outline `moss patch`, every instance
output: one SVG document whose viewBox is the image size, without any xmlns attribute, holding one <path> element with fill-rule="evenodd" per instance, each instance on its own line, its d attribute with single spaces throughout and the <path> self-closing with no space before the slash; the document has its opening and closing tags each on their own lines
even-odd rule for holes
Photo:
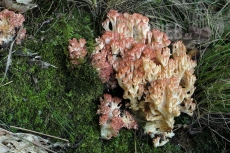
<svg viewBox="0 0 230 153">
<path fill-rule="evenodd" d="M 81 143 L 80 147 L 84 148 L 94 145 L 99 138 L 99 130 L 96 112 L 98 104 L 94 101 L 103 93 L 103 85 L 100 81 L 96 72 L 87 61 L 83 62 L 80 66 L 71 69 L 68 57 L 68 40 L 74 37 L 77 38 L 84 37 L 88 41 L 87 45 L 90 50 L 94 37 L 91 25 L 90 17 L 87 13 L 79 14 L 77 9 L 70 12 L 62 12 L 56 17 L 55 12 L 42 12 L 47 15 L 42 18 L 36 19 L 28 13 L 26 26 L 28 37 L 24 44 L 14 47 L 15 52 L 12 57 L 12 64 L 8 72 L 5 82 L 13 81 L 11 83 L 1 87 L 0 98 L 1 96 L 1 105 L 0 110 L 1 122 L 7 125 L 13 125 L 53 135 L 64 138 L 69 139 L 71 143 Z M 3 57 L 1 60 L 1 69 L 5 68 L 6 59 Z M 2 55 L 6 56 L 8 47 Z M 56 3 L 60 7 L 59 2 Z M 37 55 L 31 55 L 35 53 Z"/>
</svg>

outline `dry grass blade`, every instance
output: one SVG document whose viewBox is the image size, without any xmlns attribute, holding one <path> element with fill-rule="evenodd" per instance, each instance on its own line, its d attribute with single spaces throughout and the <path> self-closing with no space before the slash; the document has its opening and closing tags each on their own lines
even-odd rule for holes
<svg viewBox="0 0 230 153">
<path fill-rule="evenodd" d="M 41 135 L 52 138 L 57 139 L 64 141 L 69 142 L 69 140 L 65 139 L 50 135 L 41 133 L 42 132 L 38 132 L 31 130 L 19 127 L 14 126 L 10 126 L 10 128 L 12 128 L 24 131 L 33 133 Z"/>
<path fill-rule="evenodd" d="M 10 66 L 12 61 L 11 62 L 12 58 L 11 60 L 12 54 L 12 52 L 15 41 L 19 38 L 21 33 L 23 29 L 23 26 L 21 26 L 17 33 L 17 36 L 16 37 L 11 43 L 8 55 L 7 60 L 6 66 L 3 78 L 0 84 L 2 84 L 4 81 L 6 77 L 9 67 Z"/>
</svg>

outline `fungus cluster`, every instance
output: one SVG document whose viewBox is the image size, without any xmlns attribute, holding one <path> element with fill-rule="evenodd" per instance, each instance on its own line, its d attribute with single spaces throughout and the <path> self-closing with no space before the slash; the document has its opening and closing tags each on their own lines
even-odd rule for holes
<svg viewBox="0 0 230 153">
<path fill-rule="evenodd" d="M 168 142 L 168 138 L 174 136 L 173 130 L 174 126 L 174 117 L 178 116 L 183 112 L 189 115 L 192 115 L 196 105 L 191 97 L 195 89 L 194 85 L 196 78 L 193 74 L 196 61 L 192 60 L 190 56 L 186 54 L 186 49 L 181 40 L 172 44 L 172 50 L 168 47 L 171 43 L 166 34 L 156 29 L 150 30 L 149 22 L 148 18 L 140 14 L 135 13 L 131 15 L 127 13 L 121 14 L 114 10 L 111 10 L 106 17 L 108 17 L 102 24 L 105 31 L 103 35 L 96 39 L 97 45 L 92 55 L 92 64 L 98 71 L 103 83 L 109 83 L 114 84 L 114 80 L 117 80 L 117 84 L 124 90 L 123 99 L 130 99 L 130 109 L 137 111 L 145 117 L 146 123 L 144 127 L 145 133 L 149 134 L 153 139 L 153 143 L 155 147 L 163 145 Z M 117 135 L 117 130 L 113 134 L 109 134 L 109 138 Z M 102 112 L 104 103 L 102 103 L 98 112 Z M 103 117 L 101 115 L 100 124 L 104 125 L 105 122 L 101 121 Z M 104 133 L 102 131 L 102 137 L 104 137 Z M 104 115 L 107 113 L 98 113 Z M 102 126 L 102 130 L 106 127 Z"/>
<path fill-rule="evenodd" d="M 78 65 L 81 59 L 83 59 L 86 55 L 87 53 L 85 45 L 86 44 L 86 40 L 81 38 L 80 38 L 78 42 L 76 38 L 72 38 L 74 39 L 70 39 L 69 42 L 68 51 L 69 49 L 69 54 L 70 62 L 74 65 Z"/>
<path fill-rule="evenodd" d="M 105 139 L 109 139 L 114 136 L 118 136 L 117 135 L 122 127 L 124 127 L 128 129 L 137 129 L 137 124 L 132 115 L 127 111 L 121 111 L 120 106 L 121 108 L 121 99 L 117 97 L 112 97 L 112 96 L 108 94 L 104 94 L 103 97 L 100 98 L 100 102 L 101 104 L 97 112 L 100 116 L 99 123 L 101 126 L 101 138 Z"/>
<path fill-rule="evenodd" d="M 17 36 L 16 43 L 18 44 L 22 41 L 21 40 L 25 38 L 25 36 L 26 30 L 24 29 L 21 30 L 18 36 L 17 35 L 20 27 L 24 24 L 23 23 L 25 20 L 24 16 L 21 14 L 17 14 L 12 11 L 6 9 L 0 12 L 0 46 L 5 45 L 3 44 L 7 44 L 12 41 L 13 41 L 16 36 Z"/>
</svg>

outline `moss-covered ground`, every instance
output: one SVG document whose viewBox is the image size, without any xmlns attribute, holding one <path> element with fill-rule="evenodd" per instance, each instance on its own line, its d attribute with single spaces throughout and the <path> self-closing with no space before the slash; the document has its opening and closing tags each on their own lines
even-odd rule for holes
<svg viewBox="0 0 230 153">
<path fill-rule="evenodd" d="M 68 40 L 72 38 L 86 38 L 88 53 L 92 52 L 94 45 L 94 39 L 98 37 L 100 24 L 99 26 L 89 10 L 63 0 L 41 1 L 37 0 L 38 8 L 28 11 L 24 14 L 26 18 L 25 27 L 27 30 L 27 39 L 21 44 L 13 47 L 12 62 L 6 76 L 5 80 L 2 79 L 4 74 L 9 47 L 3 48 L 0 52 L 0 60 L 1 78 L 3 81 L 0 88 L 0 118 L 1 126 L 12 131 L 17 131 L 9 127 L 12 125 L 67 139 L 70 141 L 71 146 L 64 149 L 63 152 L 76 153 L 110 153 L 114 152 L 133 153 L 133 152 L 144 153 L 150 152 L 155 153 L 175 153 L 184 152 L 187 150 L 177 141 L 173 140 L 163 147 L 157 148 L 152 148 L 151 139 L 147 136 L 142 134 L 142 131 L 135 131 L 122 129 L 119 136 L 108 141 L 100 139 L 100 127 L 98 123 L 98 115 L 96 114 L 99 103 L 98 99 L 103 93 L 105 89 L 98 76 L 96 71 L 91 66 L 89 60 L 89 56 L 78 66 L 73 67 L 69 62 L 68 55 Z M 190 136 L 191 142 L 190 150 L 194 152 L 214 152 L 220 149 L 210 135 L 206 133 L 202 135 Z M 181 117 L 179 122 L 183 124 L 187 124 L 191 121 L 186 117 Z M 55 139 L 50 140 L 54 142 L 59 141 Z M 205 142 L 205 145 L 200 145 Z"/>
</svg>

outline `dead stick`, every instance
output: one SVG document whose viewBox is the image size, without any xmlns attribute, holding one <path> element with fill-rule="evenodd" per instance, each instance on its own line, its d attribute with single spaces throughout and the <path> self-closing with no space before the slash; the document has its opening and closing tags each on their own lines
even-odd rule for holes
<svg viewBox="0 0 230 153">
<path fill-rule="evenodd" d="M 41 135 L 53 138 L 68 142 L 69 142 L 69 140 L 54 136 L 46 134 L 45 134 L 31 130 L 19 127 L 14 126 L 10 126 L 10 128 L 12 128 L 20 130 L 29 132 Z"/>
</svg>

